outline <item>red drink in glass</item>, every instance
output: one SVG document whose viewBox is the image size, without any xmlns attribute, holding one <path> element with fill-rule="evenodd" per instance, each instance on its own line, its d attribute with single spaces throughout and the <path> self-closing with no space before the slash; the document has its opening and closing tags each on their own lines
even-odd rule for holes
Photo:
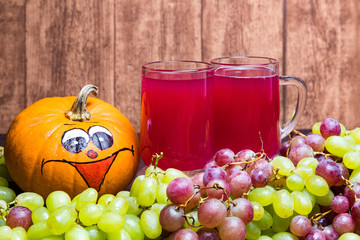
<svg viewBox="0 0 360 240">
<path fill-rule="evenodd" d="M 270 156 L 276 155 L 280 146 L 280 127 L 279 76 L 274 71 L 268 68 L 255 67 L 237 68 L 228 68 L 224 67 L 216 70 L 214 83 L 215 89 L 214 93 L 215 129 L 215 149 L 229 148 L 236 152 L 245 149 L 250 149 L 258 153 L 262 148 Z"/>
<path fill-rule="evenodd" d="M 172 167 L 185 171 L 202 169 L 207 162 L 211 160 L 213 153 L 213 109 L 212 105 L 213 75 L 213 70 L 209 64 L 197 62 L 171 61 L 167 62 L 159 62 L 143 65 L 141 119 L 140 140 L 141 155 L 145 164 L 149 165 L 153 154 L 163 152 L 164 157 L 159 161 L 158 166 L 164 169 Z"/>
</svg>

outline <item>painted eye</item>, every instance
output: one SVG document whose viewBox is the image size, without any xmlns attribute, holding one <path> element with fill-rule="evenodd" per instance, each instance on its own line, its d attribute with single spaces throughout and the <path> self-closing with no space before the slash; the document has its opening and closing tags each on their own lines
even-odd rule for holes
<svg viewBox="0 0 360 240">
<path fill-rule="evenodd" d="M 89 142 L 89 136 L 86 131 L 85 131 L 81 129 L 72 129 L 65 132 L 64 133 L 62 139 L 62 146 L 68 151 L 74 153 L 78 153 L 82 151 L 88 146 Z"/>
<path fill-rule="evenodd" d="M 94 126 L 89 129 L 89 134 L 92 141 L 95 146 L 101 150 L 104 150 L 111 147 L 113 144 L 113 137 L 110 131 L 103 127 L 99 126 Z"/>
</svg>

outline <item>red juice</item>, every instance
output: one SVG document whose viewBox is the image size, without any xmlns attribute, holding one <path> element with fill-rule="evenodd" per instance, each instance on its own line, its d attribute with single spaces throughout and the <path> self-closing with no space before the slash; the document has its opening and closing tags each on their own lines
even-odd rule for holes
<svg viewBox="0 0 360 240">
<path fill-rule="evenodd" d="M 224 67 L 216 70 L 214 81 L 214 98 L 215 150 L 226 148 L 232 149 L 235 153 L 244 149 L 250 149 L 258 153 L 262 148 L 269 157 L 275 156 L 278 152 L 280 145 L 280 124 L 279 120 L 280 116 L 279 77 L 272 69 L 264 67 Z"/>
<path fill-rule="evenodd" d="M 213 152 L 213 124 L 212 120 L 213 114 L 212 102 L 213 78 L 213 72 L 183 73 L 179 74 L 174 72 L 164 73 L 150 72 L 143 74 L 142 83 L 142 93 L 140 142 L 141 154 L 144 164 L 149 165 L 153 154 L 163 152 L 164 157 L 159 161 L 158 166 L 163 169 L 171 168 L 176 168 L 184 171 L 202 169 L 207 162 L 211 160 Z"/>
</svg>

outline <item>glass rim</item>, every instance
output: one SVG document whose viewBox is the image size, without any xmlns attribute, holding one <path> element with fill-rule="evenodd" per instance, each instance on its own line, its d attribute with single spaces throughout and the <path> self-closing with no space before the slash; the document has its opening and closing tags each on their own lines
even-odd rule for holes
<svg viewBox="0 0 360 240">
<path fill-rule="evenodd" d="M 155 72 L 167 72 L 171 73 L 178 72 L 200 72 L 213 70 L 213 66 L 209 63 L 200 61 L 186 60 L 165 60 L 163 61 L 155 61 L 143 64 L 142 67 L 143 70 Z M 150 67 L 151 65 L 160 64 L 162 63 L 187 63 L 192 64 L 190 63 L 197 64 L 201 64 L 205 66 L 203 67 L 190 68 L 178 69 L 169 69 L 161 67 Z"/>
<path fill-rule="evenodd" d="M 268 57 L 250 56 L 230 56 L 226 57 L 222 57 L 216 58 L 210 60 L 210 64 L 214 65 L 233 66 L 265 66 L 273 64 L 279 64 L 279 61 L 276 59 Z M 269 61 L 265 63 L 231 63 L 221 62 L 219 61 L 223 60 L 226 59 L 252 59 L 265 60 Z"/>
</svg>

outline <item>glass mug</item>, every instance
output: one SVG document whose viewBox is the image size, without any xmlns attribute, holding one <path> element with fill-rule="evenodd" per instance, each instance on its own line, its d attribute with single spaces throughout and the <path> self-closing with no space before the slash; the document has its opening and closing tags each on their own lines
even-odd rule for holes
<svg viewBox="0 0 360 240">
<path fill-rule="evenodd" d="M 141 109 L 140 138 L 140 149 L 142 158 L 145 164 L 149 165 L 154 154 L 163 152 L 163 158 L 159 160 L 158 166 L 164 169 L 172 167 L 184 171 L 188 171 L 202 169 L 208 161 L 212 159 L 214 153 L 213 143 L 214 139 L 213 118 L 213 76 L 214 72 L 212 66 L 208 63 L 192 61 L 160 61 L 144 64 L 142 68 Z"/>
<path fill-rule="evenodd" d="M 210 61 L 215 70 L 214 81 L 214 109 L 215 151 L 225 148 L 229 148 L 235 152 L 245 149 L 250 149 L 255 152 L 259 152 L 263 150 L 269 157 L 273 157 L 278 154 L 282 139 L 288 135 L 295 127 L 299 120 L 305 108 L 307 89 L 305 83 L 299 78 L 287 76 L 279 76 L 279 62 L 275 59 L 263 57 L 239 56 L 229 57 L 217 58 Z M 280 114 L 280 104 L 279 85 L 292 85 L 297 87 L 298 91 L 298 95 L 296 107 L 293 117 L 281 129 Z"/>
</svg>

